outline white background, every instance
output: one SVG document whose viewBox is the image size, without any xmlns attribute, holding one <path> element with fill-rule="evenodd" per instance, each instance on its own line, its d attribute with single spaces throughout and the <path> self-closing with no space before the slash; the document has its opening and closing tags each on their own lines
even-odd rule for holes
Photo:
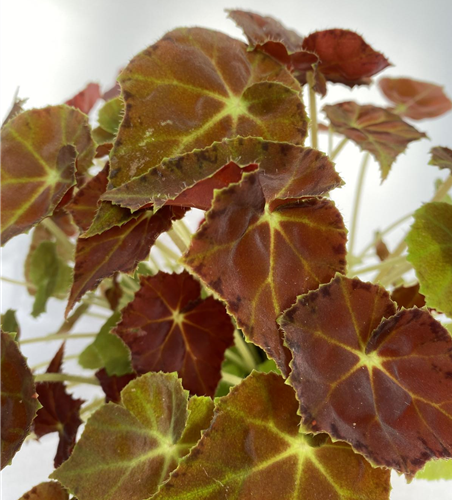
<svg viewBox="0 0 452 500">
<path fill-rule="evenodd" d="M 383 72 L 384 76 L 407 76 L 444 85 L 448 95 L 452 97 L 452 70 L 450 49 L 452 45 L 452 2 L 448 0 L 419 1 L 415 0 L 319 0 L 315 2 L 284 0 L 273 2 L 262 0 L 243 0 L 238 4 L 223 1 L 183 0 L 2 0 L 1 37 L 0 116 L 5 117 L 17 86 L 21 97 L 29 97 L 28 107 L 36 107 L 60 103 L 71 97 L 90 81 L 97 81 L 107 88 L 112 84 L 119 68 L 125 66 L 131 57 L 160 38 L 165 32 L 180 26 L 202 26 L 220 30 L 240 38 L 241 33 L 223 12 L 223 8 L 240 8 L 274 16 L 305 35 L 313 31 L 335 27 L 352 29 L 362 34 L 367 42 L 387 56 L 395 66 Z M 385 227 L 401 216 L 411 212 L 432 197 L 434 179 L 445 177 L 445 173 L 427 164 L 429 148 L 436 145 L 452 147 L 452 113 L 439 119 L 420 122 L 416 126 L 427 133 L 432 141 L 424 140 L 410 145 L 407 153 L 398 159 L 387 181 L 380 187 L 378 165 L 372 162 L 366 179 L 363 208 L 360 216 L 358 250 L 368 242 L 376 229 Z M 46 436 L 39 442 L 27 442 L 3 474 L 3 500 L 15 500 L 32 486 L 44 480 L 51 471 L 56 442 L 53 436 Z M 36 320 L 30 318 L 31 302 L 23 288 L 2 283 L 2 312 L 10 307 L 17 308 L 24 339 L 56 331 L 62 320 L 62 303 L 52 300 L 45 315 Z M 452 483 L 416 481 L 406 486 L 404 479 L 394 476 L 392 500 L 452 500 Z M 348 223 L 360 157 L 358 150 L 354 145 L 348 145 L 338 159 L 337 169 L 347 185 L 332 196 Z M 8 243 L 3 252 L 3 276 L 23 279 L 22 266 L 27 250 L 28 236 L 22 235 Z M 353 93 L 337 84 L 320 104 L 352 99 L 364 103 L 386 104 L 376 88 L 363 88 Z M 23 346 L 31 365 L 50 359 L 59 346 L 54 343 Z M 76 327 L 77 332 L 97 331 L 99 322 L 88 319 Z M 76 387 L 74 391 L 88 399 L 94 395 L 96 388 Z M 73 340 L 68 349 L 78 353 L 86 342 Z M 392 232 L 391 244 L 397 243 L 407 226 Z M 73 373 L 78 369 L 75 362 L 67 362 L 66 371 Z"/>
</svg>

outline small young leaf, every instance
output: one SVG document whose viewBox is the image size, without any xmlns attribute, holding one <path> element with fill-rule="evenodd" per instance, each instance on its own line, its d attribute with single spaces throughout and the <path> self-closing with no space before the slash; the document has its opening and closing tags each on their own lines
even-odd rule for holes
<svg viewBox="0 0 452 500">
<path fill-rule="evenodd" d="M 73 107 L 79 109 L 82 113 L 88 114 L 96 103 L 101 97 L 101 93 L 99 84 L 95 83 L 89 83 L 86 87 L 72 98 L 68 100 L 65 104 Z"/>
<path fill-rule="evenodd" d="M 3 332 L 8 333 L 16 333 L 15 340 L 18 340 L 20 336 L 20 327 L 16 317 L 16 311 L 12 309 L 8 309 L 5 313 L 1 315 L 1 328 Z"/>
<path fill-rule="evenodd" d="M 12 335 L 1 331 L 1 470 L 9 464 L 30 431 L 31 425 L 39 406 L 32 374 Z"/>
<path fill-rule="evenodd" d="M 177 466 L 179 459 L 188 453 L 200 438 L 202 430 L 208 427 L 213 413 L 213 402 L 208 398 L 191 398 L 189 403 L 187 392 L 183 390 L 180 382 L 175 374 L 149 373 L 129 383 L 121 394 L 121 404 L 110 403 L 97 410 L 87 423 L 83 434 L 76 446 L 72 455 L 51 477 L 57 479 L 81 500 L 98 500 L 102 498 L 113 498 L 117 500 L 140 500 L 150 497 Z"/>
<path fill-rule="evenodd" d="M 87 117 L 79 111 L 64 105 L 24 111 L 5 125 L 1 130 L 2 218 L 2 240 L 3 244 L 14 236 L 26 232 L 44 218 L 52 214 L 54 210 L 65 194 L 75 183 L 76 167 L 78 172 L 83 173 L 90 165 L 96 149 L 92 140 Z"/>
<path fill-rule="evenodd" d="M 382 181 L 385 180 L 391 168 L 392 164 L 400 153 L 404 152 L 410 142 L 427 137 L 425 133 L 418 131 L 397 115 L 385 109 L 371 105 L 360 105 L 354 102 L 345 102 L 333 105 L 327 105 L 323 109 L 331 123 L 332 128 L 357 144 L 363 150 L 370 152 L 380 165 Z"/>
<path fill-rule="evenodd" d="M 41 483 L 33 488 L 22 496 L 19 500 L 69 500 L 69 495 L 67 491 L 61 486 L 61 484 L 55 481 L 50 481 Z"/>
<path fill-rule="evenodd" d="M 36 289 L 35 299 L 33 307 L 32 315 L 36 317 L 46 310 L 46 304 L 48 299 L 53 296 L 65 295 L 71 286 L 72 270 L 57 254 L 56 244 L 51 241 L 43 241 L 31 255 L 30 259 L 29 272 L 30 279 Z"/>
<path fill-rule="evenodd" d="M 381 71 L 390 65 L 385 56 L 375 50 L 365 42 L 361 36 L 352 31 L 341 29 L 331 29 L 312 33 L 303 40 L 302 48 L 307 51 L 315 53 L 320 60 L 317 70 L 329 81 L 339 83 L 352 87 L 356 85 L 368 85 L 371 81 L 370 77 Z"/>
<path fill-rule="evenodd" d="M 128 304 L 122 312 L 122 319 L 114 331 L 131 350 L 133 368 L 140 374 L 152 371 L 177 372 L 181 378 L 183 386 L 193 394 L 213 396 L 221 377 L 221 365 L 224 359 L 224 352 L 233 342 L 233 334 L 234 328 L 223 304 L 211 297 L 204 300 L 200 299 L 201 287 L 194 278 L 185 271 L 180 274 L 169 274 L 161 272 L 151 277 L 142 276 L 140 282 L 141 286 L 132 302 Z"/>
<path fill-rule="evenodd" d="M 135 218 L 120 227 L 115 227 L 99 235 L 86 238 L 79 238 L 77 242 L 74 273 L 74 282 L 70 294 L 66 314 L 71 310 L 74 305 L 87 291 L 95 289 L 103 279 L 112 275 L 116 272 L 129 272 L 134 270 L 139 261 L 146 259 L 152 246 L 160 234 L 170 229 L 172 221 L 182 217 L 186 210 L 173 207 L 165 207 L 154 214 L 150 211 L 145 211 L 135 214 Z"/>
<path fill-rule="evenodd" d="M 194 237 L 188 252 L 184 256 L 185 265 L 227 303 L 228 310 L 249 340 L 263 348 L 270 357 L 275 360 L 283 374 L 287 375 L 290 356 L 284 347 L 276 319 L 281 312 L 292 304 L 299 292 L 317 288 L 318 284 L 328 282 L 336 272 L 345 269 L 345 252 L 346 233 L 340 213 L 331 201 L 309 195 L 312 189 L 316 194 L 331 185 L 332 165 L 325 164 L 323 169 L 312 169 L 308 160 L 302 169 L 288 159 L 280 177 L 268 175 L 259 171 L 245 174 L 241 182 L 217 192 L 211 209 L 206 215 L 206 220 Z M 309 158 L 316 158 L 313 150 Z"/>
<path fill-rule="evenodd" d="M 438 146 L 431 149 L 430 154 L 431 152 L 431 159 L 429 163 L 431 165 L 437 166 L 442 169 L 449 169 L 452 173 L 452 150 L 448 148 Z"/>
<path fill-rule="evenodd" d="M 441 116 L 452 108 L 452 102 L 445 94 L 442 87 L 431 83 L 405 78 L 383 78 L 378 83 L 380 89 L 386 97 L 396 105 L 395 112 L 400 115 L 416 120 Z"/>
<path fill-rule="evenodd" d="M 168 481 L 162 485 L 152 500 L 186 500 L 190 499 L 217 500 L 221 499 L 248 500 L 254 498 L 264 500 L 339 499 L 344 500 L 389 500 L 389 471 L 382 469 L 374 469 L 364 458 L 357 454 L 345 443 L 334 443 L 325 435 L 313 436 L 300 433 L 296 398 L 293 390 L 276 373 L 266 374 L 254 372 L 239 385 L 232 389 L 229 395 L 220 399 L 217 403 L 214 417 L 211 427 L 205 431 L 198 444 L 171 475 Z"/>
<path fill-rule="evenodd" d="M 99 111 L 98 118 L 99 124 L 102 129 L 115 136 L 117 134 L 124 112 L 124 103 L 122 97 L 118 97 L 106 102 L 103 107 Z"/>
<path fill-rule="evenodd" d="M 120 317 L 120 312 L 115 312 L 102 327 L 93 343 L 87 346 L 84 351 L 80 354 L 78 361 L 81 366 L 88 369 L 96 369 L 105 368 L 108 375 L 112 375 L 121 376 L 132 372 L 130 357 L 130 351 L 121 339 L 111 333 L 111 331 L 119 321 Z"/>
<path fill-rule="evenodd" d="M 396 312 L 396 307 L 385 290 L 377 285 L 338 275 L 331 283 L 298 298 L 297 303 L 282 315 L 279 321 L 284 332 L 287 344 L 293 355 L 292 370 L 289 381 L 296 390 L 304 425 L 316 432 L 328 432 L 334 439 L 348 442 L 356 450 L 377 466 L 391 467 L 412 477 L 429 459 L 452 457 L 452 408 L 451 404 L 452 384 L 452 339 L 448 332 L 425 310 L 415 308 Z"/>
<path fill-rule="evenodd" d="M 412 263 L 420 284 L 420 291 L 426 298 L 427 305 L 452 317 L 452 205 L 442 202 L 425 204 L 413 214 L 415 220 L 406 239 L 408 246 L 408 253 L 407 260 Z"/>
<path fill-rule="evenodd" d="M 34 431 L 38 438 L 53 432 L 58 432 L 59 436 L 59 442 L 54 461 L 55 468 L 60 466 L 70 455 L 74 446 L 78 428 L 82 423 L 79 414 L 80 408 L 84 401 L 80 399 L 74 399 L 71 395 L 67 393 L 63 382 L 40 382 L 36 384 L 36 388 L 42 408 L 38 410 L 37 415 L 34 421 Z M 64 351 L 64 343 L 52 360 L 46 372 L 49 373 L 60 373 L 62 364 Z"/>
<path fill-rule="evenodd" d="M 452 460 L 436 460 L 428 462 L 424 468 L 416 474 L 416 479 L 423 479 L 431 481 L 438 480 L 452 480 Z"/>
</svg>

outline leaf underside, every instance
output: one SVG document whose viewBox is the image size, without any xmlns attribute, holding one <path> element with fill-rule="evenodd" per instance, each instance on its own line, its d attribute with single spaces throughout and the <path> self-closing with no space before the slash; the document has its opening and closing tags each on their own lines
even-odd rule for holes
<svg viewBox="0 0 452 500">
<path fill-rule="evenodd" d="M 289 381 L 296 391 L 304 424 L 315 432 L 327 432 L 335 439 L 347 442 L 377 466 L 391 467 L 408 475 L 414 475 L 429 459 L 452 457 L 452 340 L 450 335 L 427 311 L 415 308 L 396 312 L 396 306 L 382 287 L 338 275 L 331 283 L 301 297 L 279 320 L 288 346 L 293 355 L 292 370 Z"/>
</svg>

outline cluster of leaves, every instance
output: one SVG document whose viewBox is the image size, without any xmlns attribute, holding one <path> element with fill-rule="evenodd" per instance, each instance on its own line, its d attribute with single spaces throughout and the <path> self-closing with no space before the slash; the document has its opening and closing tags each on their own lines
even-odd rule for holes
<svg viewBox="0 0 452 500">
<path fill-rule="evenodd" d="M 199 28 L 176 29 L 132 59 L 118 76 L 119 86 L 103 94 L 94 83 L 65 104 L 24 111 L 18 101 L 2 127 L 2 243 L 34 228 L 25 270 L 29 293 L 36 295 L 32 316 L 43 314 L 49 297 L 68 298 L 66 318 L 56 338 L 69 337 L 71 328 L 96 299 L 113 312 L 92 343 L 79 355 L 80 366 L 94 371 L 107 399 L 92 415 L 75 447 L 83 402 L 69 395 L 62 370 L 64 343 L 44 373 L 34 378 L 19 350 L 18 324 L 11 310 L 2 318 L 2 467 L 8 464 L 32 429 L 36 438 L 55 431 L 60 436 L 52 481 L 38 485 L 22 498 L 99 500 L 260 498 L 389 499 L 391 468 L 411 478 L 430 460 L 452 458 L 452 337 L 431 312 L 452 316 L 452 205 L 446 200 L 451 178 L 439 187 L 435 199 L 415 212 L 404 264 L 415 269 L 419 283 L 409 287 L 399 286 L 404 271 L 389 280 L 390 293 L 381 286 L 347 275 L 347 229 L 328 192 L 343 185 L 331 159 L 314 147 L 303 146 L 309 129 L 301 87 L 305 86 L 310 94 L 312 146 L 316 146 L 315 92 L 325 96 L 328 82 L 364 86 L 390 63 L 353 31 L 334 29 L 301 36 L 272 19 L 237 10 L 228 14 L 245 32 L 249 45 L 217 32 Z M 331 131 L 351 140 L 379 163 L 383 181 L 396 158 L 412 141 L 427 137 L 407 121 L 440 116 L 452 107 L 439 86 L 407 79 L 383 79 L 378 84 L 394 108 L 345 102 L 323 107 Z M 167 273 L 146 264 L 151 249 L 164 232 L 183 250 L 182 272 Z M 190 208 L 205 210 L 205 219 L 187 246 L 175 229 Z M 432 149 L 431 164 L 452 171 L 452 150 L 440 146 Z M 87 115 L 100 98 L 106 101 L 99 111 L 97 128 L 91 130 Z M 380 238 L 374 248 L 385 266 L 393 256 Z"/>
</svg>

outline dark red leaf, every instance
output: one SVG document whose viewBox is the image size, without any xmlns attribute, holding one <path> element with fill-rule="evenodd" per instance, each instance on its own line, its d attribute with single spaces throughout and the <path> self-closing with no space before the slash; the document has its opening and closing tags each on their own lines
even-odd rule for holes
<svg viewBox="0 0 452 500">
<path fill-rule="evenodd" d="M 345 84 L 350 87 L 357 85 L 366 85 L 370 83 L 370 78 L 390 65 L 389 61 L 380 53 L 374 50 L 365 42 L 361 36 L 352 31 L 340 29 L 331 29 L 312 33 L 303 40 L 302 48 L 307 51 L 315 53 L 320 59 L 317 69 L 328 81 Z"/>
<path fill-rule="evenodd" d="M 134 380 L 138 376 L 134 373 L 127 374 L 120 376 L 115 375 L 109 376 L 104 368 L 95 373 L 96 378 L 98 379 L 103 390 L 106 395 L 106 403 L 111 401 L 117 403 L 121 402 L 121 396 L 120 394 L 122 390 L 130 381 Z"/>
<path fill-rule="evenodd" d="M 63 462 L 69 458 L 75 443 L 78 428 L 82 423 L 79 414 L 80 408 L 84 401 L 80 399 L 74 399 L 71 395 L 66 392 L 66 388 L 64 382 L 40 382 L 36 384 L 36 388 L 42 408 L 38 410 L 36 418 L 34 421 L 34 431 L 38 438 L 53 432 L 58 432 L 59 436 L 59 442 L 57 452 L 55 456 L 54 463 L 55 468 L 59 467 Z M 64 352 L 64 343 L 52 360 L 47 370 L 47 373 L 59 373 L 61 370 Z"/>
<path fill-rule="evenodd" d="M 396 303 L 399 309 L 405 308 L 406 309 L 414 307 L 422 308 L 426 305 L 425 298 L 419 291 L 420 287 L 419 283 L 408 287 L 400 286 L 394 289 L 391 295 L 391 299 Z"/>
<path fill-rule="evenodd" d="M 118 279 L 119 273 L 115 273 L 112 278 L 112 282 L 111 286 L 104 291 L 104 295 L 108 302 L 112 311 L 115 311 L 118 307 L 121 298 L 123 294 L 123 292 Z"/>
<path fill-rule="evenodd" d="M 315 432 L 328 432 L 334 440 L 347 441 L 356 450 L 377 466 L 391 467 L 408 475 L 414 475 L 431 458 L 452 458 L 452 337 L 426 310 L 414 308 L 396 312 L 396 305 L 382 287 L 337 275 L 331 283 L 298 298 L 298 302 L 281 316 L 280 324 L 284 331 L 287 344 L 293 355 L 292 372 L 289 380 L 297 392 L 303 423 Z"/>
<path fill-rule="evenodd" d="M 438 85 L 426 82 L 405 78 L 384 78 L 379 81 L 379 86 L 384 95 L 392 102 L 396 104 L 395 112 L 400 115 L 416 120 L 428 118 L 438 117 L 452 109 L 452 102 L 445 94 L 442 87 Z"/>
<path fill-rule="evenodd" d="M 194 278 L 185 271 L 180 274 L 169 274 L 161 272 L 154 276 L 142 276 L 140 290 L 122 312 L 122 320 L 113 331 L 127 344 L 132 354 L 132 364 L 137 373 L 142 374 L 152 371 L 177 372 L 181 378 L 183 386 L 193 394 L 209 396 L 213 397 L 221 377 L 221 365 L 224 359 L 224 352 L 232 344 L 234 328 L 223 304 L 211 297 L 204 300 L 200 299 L 201 287 Z"/>
<path fill-rule="evenodd" d="M 146 259 L 152 246 L 160 234 L 170 229 L 173 220 L 179 219 L 185 214 L 185 210 L 177 207 L 164 207 L 153 215 L 152 210 L 143 211 L 136 213 L 133 219 L 119 227 L 115 227 L 98 235 L 86 238 L 79 238 L 77 242 L 74 272 L 74 280 L 66 310 L 66 316 L 74 305 L 87 291 L 95 289 L 104 278 L 111 276 L 116 272 L 132 272 L 140 261 Z"/>
<path fill-rule="evenodd" d="M 96 83 L 89 83 L 86 87 L 72 98 L 64 103 L 78 109 L 84 113 L 88 114 L 96 103 L 101 97 L 100 86 Z"/>
<path fill-rule="evenodd" d="M 32 422 L 35 417 L 38 406 L 35 386 L 32 374 L 28 367 L 25 359 L 22 355 L 17 344 L 11 335 L 2 331 L 1 336 L 1 470 L 9 464 L 29 433 Z"/>
</svg>

